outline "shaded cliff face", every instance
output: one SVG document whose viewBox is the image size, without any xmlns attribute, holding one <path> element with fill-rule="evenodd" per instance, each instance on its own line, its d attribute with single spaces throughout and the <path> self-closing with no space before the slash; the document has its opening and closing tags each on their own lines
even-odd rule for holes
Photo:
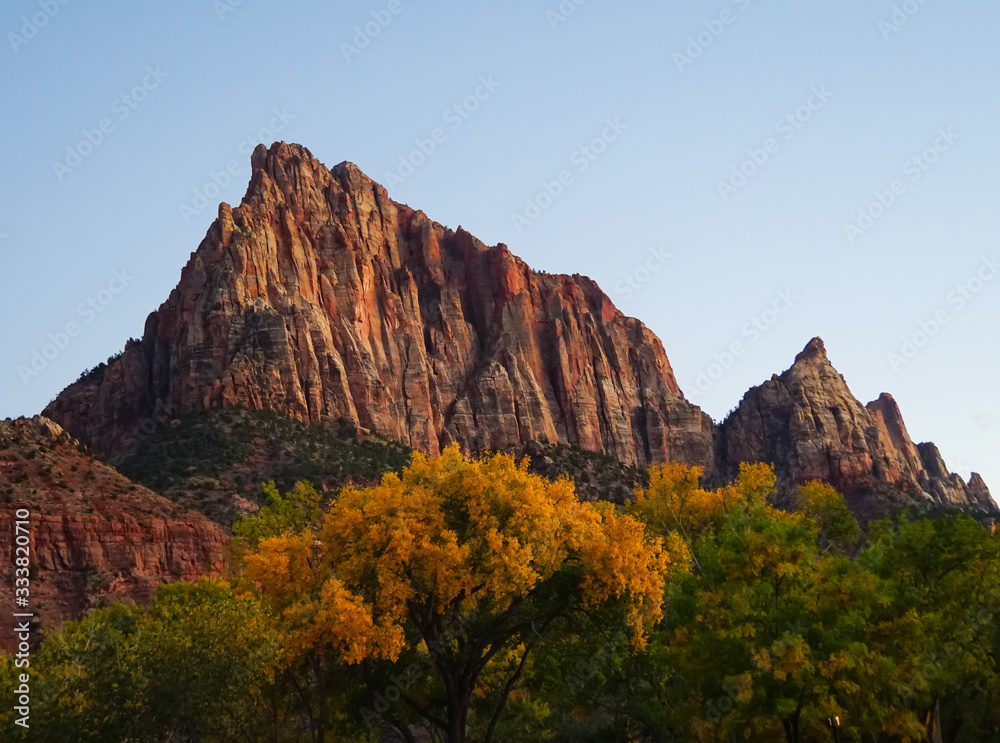
<svg viewBox="0 0 1000 743">
<path fill-rule="evenodd" d="M 250 187 L 236 210 L 225 204 L 168 300 L 148 318 L 142 341 L 130 342 L 121 358 L 101 373 L 67 388 L 44 412 L 98 452 L 122 457 L 133 451 L 144 432 L 186 414 L 220 406 L 275 410 L 309 423 L 338 417 L 432 454 L 453 440 L 472 451 L 519 446 L 534 438 L 571 444 L 639 465 L 667 460 L 714 466 L 712 419 L 683 398 L 660 341 L 637 320 L 622 315 L 595 283 L 585 277 L 537 274 L 502 245 L 487 247 L 460 228 L 455 232 L 388 198 L 386 191 L 348 162 L 328 170 L 300 146 L 281 143 L 254 151 Z"/>
<path fill-rule="evenodd" d="M 13 606 L 14 584 L 14 516 L 17 508 L 30 510 L 30 602 L 46 632 L 67 619 L 77 618 L 83 609 L 112 600 L 147 601 L 160 582 L 209 576 L 221 577 L 225 570 L 225 545 L 228 539 L 220 528 L 195 512 L 184 512 L 174 504 L 144 488 L 135 485 L 114 470 L 90 457 L 57 425 L 42 417 L 0 423 L 0 493 L 6 505 L 0 512 L 0 551 L 4 564 L 0 579 L 0 601 Z M 0 647 L 10 647 L 12 636 L 0 638 Z"/>
<path fill-rule="evenodd" d="M 731 473 L 743 461 L 772 462 L 783 479 L 794 484 L 823 479 L 849 496 L 857 510 L 868 516 L 864 498 L 880 494 L 901 494 L 939 505 L 973 507 L 994 512 L 998 511 L 981 477 L 974 473 L 968 484 L 947 469 L 936 446 L 930 443 L 915 445 L 908 433 L 897 404 L 887 393 L 865 406 L 853 396 L 844 379 L 829 362 L 823 342 L 816 337 L 798 356 L 790 369 L 746 393 L 739 406 L 720 427 L 720 469 Z"/>
</svg>

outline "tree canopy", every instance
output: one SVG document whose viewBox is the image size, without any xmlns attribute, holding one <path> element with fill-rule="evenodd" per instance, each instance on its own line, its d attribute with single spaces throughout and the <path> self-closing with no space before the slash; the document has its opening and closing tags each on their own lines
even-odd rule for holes
<svg viewBox="0 0 1000 743">
<path fill-rule="evenodd" d="M 312 741 L 481 743 L 719 741 L 810 743 L 832 739 L 832 720 L 841 739 L 878 743 L 1000 743 L 1000 538 L 967 514 L 914 514 L 859 527 L 837 491 L 818 481 L 779 494 L 774 471 L 765 464 L 744 464 L 732 483 L 705 488 L 700 469 L 672 463 L 650 468 L 648 485 L 627 505 L 582 502 L 569 479 L 544 479 L 506 453 L 469 459 L 452 446 L 435 458 L 417 454 L 408 467 L 370 487 L 346 487 L 326 500 L 306 481 L 285 492 L 267 483 L 263 508 L 235 523 L 232 580 L 162 585 L 150 605 L 98 608 L 46 638 L 32 658 L 32 729 L 15 728 L 11 709 L 0 707 L 0 724 L 13 740 L 68 741 Z M 12 657 L 0 655 L 0 687 L 9 698 L 18 681 Z"/>
</svg>

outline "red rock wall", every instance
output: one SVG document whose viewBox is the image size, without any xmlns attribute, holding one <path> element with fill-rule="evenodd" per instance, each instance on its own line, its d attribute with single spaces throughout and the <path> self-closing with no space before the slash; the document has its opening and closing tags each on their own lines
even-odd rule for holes
<svg viewBox="0 0 1000 743">
<path fill-rule="evenodd" d="M 78 617 L 84 609 L 112 600 L 147 601 L 161 582 L 225 576 L 227 536 L 222 529 L 199 514 L 181 511 L 172 502 L 133 484 L 112 469 L 78 450 L 77 445 L 57 426 L 42 417 L 0 423 L 0 491 L 6 498 L 0 513 L 0 605 L 12 608 L 14 600 L 15 515 L 20 508 L 30 511 L 30 608 L 37 612 L 44 630 L 55 629 L 62 621 Z M 11 637 L 1 636 L 0 647 L 11 647 Z"/>
<path fill-rule="evenodd" d="M 225 205 L 167 301 L 147 321 L 145 334 L 101 378 L 69 387 L 44 412 L 76 436 L 103 452 L 125 452 L 143 419 L 165 420 L 212 406 L 238 405 L 282 411 L 307 422 L 338 415 L 431 454 L 453 440 L 472 451 L 511 446 L 542 437 L 610 454 L 629 464 L 674 459 L 710 467 L 714 459 L 712 421 L 682 396 L 660 341 L 638 321 L 624 316 L 589 278 L 537 274 L 502 245 L 488 248 L 462 229 L 451 231 L 406 206 L 390 201 L 385 190 L 348 163 L 328 171 L 301 146 L 281 144 L 254 152 L 252 181 L 241 207 Z"/>
</svg>

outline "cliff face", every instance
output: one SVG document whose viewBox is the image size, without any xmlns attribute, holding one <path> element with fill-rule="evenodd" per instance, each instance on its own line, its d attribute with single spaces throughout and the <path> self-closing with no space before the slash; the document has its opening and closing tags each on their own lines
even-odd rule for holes
<svg viewBox="0 0 1000 743">
<path fill-rule="evenodd" d="M 779 474 L 793 484 L 819 479 L 830 483 L 859 503 L 858 498 L 890 490 L 945 506 L 970 506 L 996 512 L 996 507 L 981 477 L 975 473 L 967 484 L 960 476 L 949 472 L 934 443 L 913 444 L 893 397 L 885 393 L 866 406 L 854 397 L 843 378 L 830 363 L 823 342 L 816 338 L 797 356 L 793 365 L 784 373 L 747 392 L 739 406 L 722 425 L 720 433 L 720 468 L 731 473 L 741 461 L 762 461 L 774 463 Z"/>
<path fill-rule="evenodd" d="M 220 528 L 196 512 L 181 512 L 173 503 L 128 481 L 114 470 L 90 457 L 57 425 L 42 417 L 6 422 L 0 422 L 0 490 L 7 505 L 0 513 L 0 555 L 4 556 L 0 593 L 0 601 L 11 607 L 14 601 L 15 513 L 19 508 L 30 511 L 30 602 L 44 629 L 52 629 L 64 620 L 78 617 L 83 609 L 111 600 L 148 601 L 159 582 L 222 575 L 225 569 L 224 549 L 227 538 Z M 3 637 L 0 646 L 9 648 L 11 637 Z"/>
<path fill-rule="evenodd" d="M 518 446 L 536 438 L 572 444 L 636 464 L 670 460 L 714 466 L 712 419 L 683 398 L 660 341 L 637 320 L 623 316 L 595 283 L 583 276 L 536 274 L 503 245 L 488 247 L 460 228 L 455 232 L 388 198 L 387 192 L 348 162 L 328 170 L 300 146 L 281 143 L 254 151 L 251 183 L 242 204 L 234 210 L 225 204 L 167 301 L 148 318 L 142 341 L 130 342 L 121 358 L 105 370 L 66 389 L 44 413 L 102 454 L 126 455 L 149 428 L 197 410 L 238 406 L 282 412 L 309 423 L 339 416 L 431 454 L 453 440 L 471 451 Z"/>
<path fill-rule="evenodd" d="M 234 408 L 272 411 L 311 424 L 342 417 L 384 437 L 433 454 L 453 440 L 467 450 L 518 449 L 535 440 L 574 445 L 640 467 L 667 460 L 700 465 L 709 473 L 733 475 L 740 461 L 771 461 L 788 483 L 822 478 L 851 495 L 888 491 L 941 504 L 996 508 L 979 476 L 967 483 L 948 472 L 935 446 L 912 443 L 895 402 L 886 394 L 866 407 L 855 398 L 827 358 L 822 341 L 813 339 L 787 372 L 751 390 L 721 429 L 682 395 L 660 341 L 637 320 L 623 316 L 596 284 L 586 277 L 535 273 L 502 244 L 488 247 L 460 228 L 455 232 L 390 199 L 385 190 L 347 162 L 328 170 L 300 146 L 281 143 L 254 150 L 249 191 L 236 209 L 225 204 L 166 302 L 148 318 L 142 340 L 130 342 L 117 362 L 66 389 L 43 413 L 87 444 L 117 462 L 145 448 L 166 425 L 195 412 Z"/>
</svg>

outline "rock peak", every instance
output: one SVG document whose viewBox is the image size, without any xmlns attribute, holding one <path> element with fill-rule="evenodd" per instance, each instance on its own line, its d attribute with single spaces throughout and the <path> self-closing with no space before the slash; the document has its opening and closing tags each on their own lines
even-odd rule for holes
<svg viewBox="0 0 1000 743">
<path fill-rule="evenodd" d="M 128 452 L 144 419 L 172 419 L 211 408 L 238 407 L 272 410 L 312 424 L 339 417 L 433 455 L 452 441 L 469 451 L 515 447 L 533 439 L 572 444 L 638 465 L 670 460 L 714 468 L 714 433 L 710 417 L 683 398 L 661 342 L 639 322 L 625 317 L 590 279 L 536 272 L 502 247 L 489 249 L 464 230 L 451 231 L 419 211 L 391 200 L 385 190 L 349 161 L 328 169 L 301 145 L 278 142 L 252 152 L 253 177 L 239 208 L 223 208 L 167 301 L 148 318 L 142 341 L 130 347 L 101 376 L 70 387 L 46 409 L 47 414 L 94 450 L 114 455 Z"/>
<path fill-rule="evenodd" d="M 304 160 L 318 162 L 309 150 L 303 146 L 295 143 L 287 143 L 283 141 L 275 142 L 269 147 L 262 143 L 257 145 L 251 156 L 251 167 L 254 174 L 260 170 L 271 170 L 275 164 L 283 164 L 295 160 Z"/>
<path fill-rule="evenodd" d="M 795 359 L 795 363 L 802 361 L 818 360 L 825 361 L 829 361 L 827 354 L 825 345 L 823 341 L 820 337 L 814 337 L 808 342 L 803 351 L 798 354 Z"/>
<path fill-rule="evenodd" d="M 721 434 L 721 466 L 733 475 L 740 462 L 761 461 L 774 463 L 782 479 L 799 484 L 814 480 L 827 481 L 846 494 L 863 518 L 880 518 L 886 511 L 877 501 L 879 491 L 886 488 L 936 504 L 998 512 L 981 478 L 974 478 L 967 484 L 948 470 L 936 446 L 930 443 L 916 445 L 910 437 L 894 397 L 885 392 L 866 406 L 861 404 L 828 359 L 823 341 L 817 337 L 810 341 L 787 372 L 765 384 L 748 391 L 740 405 L 724 422 Z"/>
</svg>

